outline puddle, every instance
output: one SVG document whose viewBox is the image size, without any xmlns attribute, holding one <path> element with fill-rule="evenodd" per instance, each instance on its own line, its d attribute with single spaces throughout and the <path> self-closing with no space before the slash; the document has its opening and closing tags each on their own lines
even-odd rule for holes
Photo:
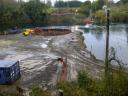
<svg viewBox="0 0 128 96">
<path fill-rule="evenodd" d="M 47 44 L 43 43 L 41 45 L 42 48 L 47 48 L 49 46 Z"/>
</svg>

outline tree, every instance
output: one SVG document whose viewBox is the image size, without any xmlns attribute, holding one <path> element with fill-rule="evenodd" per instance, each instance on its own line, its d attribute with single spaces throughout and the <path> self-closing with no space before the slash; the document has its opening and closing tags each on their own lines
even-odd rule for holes
<svg viewBox="0 0 128 96">
<path fill-rule="evenodd" d="M 128 3 L 128 0 L 120 0 L 120 2 L 124 4 Z"/>
<path fill-rule="evenodd" d="M 71 8 L 76 7 L 80 7 L 82 4 L 82 2 L 78 1 L 64 1 L 66 2 L 62 1 L 58 1 L 55 3 L 55 7 L 70 7 Z"/>
<path fill-rule="evenodd" d="M 91 1 L 85 1 L 82 5 L 80 9 L 80 12 L 84 14 L 88 17 L 90 15 L 91 5 Z"/>
<path fill-rule="evenodd" d="M 47 23 L 45 22 L 47 15 L 47 11 L 49 8 L 49 7 L 42 3 L 38 0 L 36 0 L 36 3 L 35 0 L 32 0 L 22 5 L 22 9 L 24 13 L 26 16 L 26 18 L 27 16 L 30 21 L 29 24 L 30 22 L 33 26 L 43 24 Z"/>
<path fill-rule="evenodd" d="M 95 19 L 96 23 L 100 24 L 104 24 L 106 21 L 106 17 L 104 11 L 100 10 L 98 10 L 95 14 L 96 21 Z"/>
<path fill-rule="evenodd" d="M 50 11 L 51 13 L 50 7 L 49 7 L 44 4 L 39 1 L 41 0 L 30 0 L 30 1 L 26 3 L 24 2 L 20 2 L 20 3 L 15 0 L 0 0 L 0 27 L 1 25 L 0 30 L 1 32 L 7 29 L 13 28 L 17 26 L 17 27 L 21 27 L 26 24 L 31 24 L 35 26 L 36 25 L 45 24 L 47 19 L 46 20 L 47 16 L 47 15 Z M 24 27 L 26 27 L 25 25 Z"/>
<path fill-rule="evenodd" d="M 48 6 L 52 6 L 52 4 L 51 0 L 47 0 L 47 4 Z"/>
<path fill-rule="evenodd" d="M 13 19 L 14 14 L 13 13 L 17 8 L 18 10 L 18 3 L 16 1 L 12 0 L 1 0 L 0 3 L 0 27 L 1 25 L 0 30 L 3 31 L 5 29 L 7 29 L 11 27 L 13 27 L 13 24 L 15 26 L 14 22 L 15 23 L 16 22 L 15 19 Z"/>
</svg>

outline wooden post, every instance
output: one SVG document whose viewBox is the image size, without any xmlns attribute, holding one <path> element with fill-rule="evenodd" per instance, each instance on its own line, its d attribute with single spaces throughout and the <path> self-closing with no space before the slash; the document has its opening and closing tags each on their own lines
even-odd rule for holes
<svg viewBox="0 0 128 96">
<path fill-rule="evenodd" d="M 107 77 L 107 75 L 109 71 L 109 15 L 110 11 L 108 9 L 107 11 L 107 24 L 106 29 L 107 27 L 106 40 L 106 49 L 105 62 L 105 74 Z"/>
<path fill-rule="evenodd" d="M 110 78 L 111 80 L 110 75 L 110 66 L 109 62 L 110 64 L 109 59 L 109 14 L 110 12 L 107 8 L 106 12 L 107 10 L 107 24 L 106 29 L 107 27 L 106 40 L 106 52 L 105 56 L 106 54 L 105 59 L 105 77 L 106 83 L 105 87 L 106 85 L 106 90 L 105 94 L 106 96 L 110 96 L 110 94 L 111 94 L 109 90 L 111 90 L 109 86 L 110 86 L 111 82 L 110 84 Z"/>
</svg>

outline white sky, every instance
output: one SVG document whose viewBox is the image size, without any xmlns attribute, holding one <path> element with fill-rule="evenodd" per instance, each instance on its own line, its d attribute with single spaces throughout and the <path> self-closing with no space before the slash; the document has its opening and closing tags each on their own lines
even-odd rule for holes
<svg viewBox="0 0 128 96">
<path fill-rule="evenodd" d="M 83 2 L 88 0 L 76 0 L 78 1 L 82 1 Z M 60 1 L 58 0 L 51 0 L 52 2 L 56 1 Z M 65 1 L 74 1 L 72 0 L 62 0 Z M 112 0 L 116 2 L 121 0 L 114 0 Z M 40 1 L 45 1 L 46 2 L 48 0 L 42 0 Z M 28 0 L 22 0 L 25 1 L 30 1 Z M 92 1 L 96 1 L 94 0 L 89 0 Z"/>
</svg>

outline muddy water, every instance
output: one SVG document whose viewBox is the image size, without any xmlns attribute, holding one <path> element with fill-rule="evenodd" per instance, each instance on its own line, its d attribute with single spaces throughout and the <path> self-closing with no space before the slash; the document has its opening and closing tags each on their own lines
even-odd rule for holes
<svg viewBox="0 0 128 96">
<path fill-rule="evenodd" d="M 83 68 L 87 70 L 92 76 L 98 76 L 103 69 L 100 65 L 104 65 L 99 61 L 92 57 L 88 51 L 86 49 L 82 35 L 83 34 L 77 31 L 75 31 L 71 33 L 66 35 L 60 36 L 51 36 L 47 37 L 41 36 L 31 36 L 25 37 L 21 34 L 14 35 L 0 36 L 0 58 L 6 60 L 19 60 L 20 62 L 20 64 L 22 76 L 19 82 L 20 86 L 25 87 L 23 88 L 28 88 L 34 85 L 45 86 L 52 86 L 56 85 L 58 78 L 58 71 L 61 67 L 61 66 L 57 60 L 58 56 L 59 57 L 67 58 L 68 70 L 68 80 L 75 80 L 77 75 L 77 71 L 83 69 Z"/>
</svg>

